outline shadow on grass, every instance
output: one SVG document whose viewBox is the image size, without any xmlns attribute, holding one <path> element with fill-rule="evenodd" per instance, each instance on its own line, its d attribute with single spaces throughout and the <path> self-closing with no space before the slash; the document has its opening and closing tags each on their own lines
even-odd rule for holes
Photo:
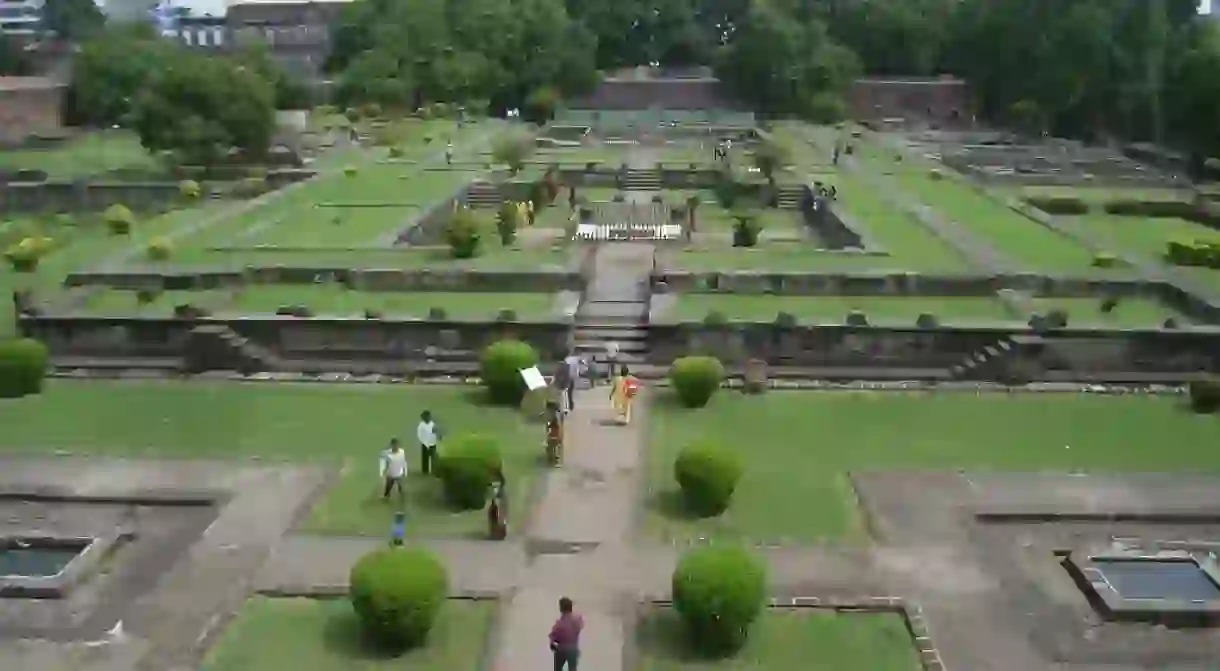
<svg viewBox="0 0 1220 671">
<path fill-rule="evenodd" d="M 731 657 L 735 651 L 729 650 L 719 654 L 698 650 L 692 644 L 676 612 L 669 608 L 660 608 L 642 614 L 637 623 L 635 636 L 640 658 L 648 660 L 679 662 L 688 662 L 709 661 Z"/>
<path fill-rule="evenodd" d="M 701 514 L 694 510 L 688 505 L 679 489 L 671 488 L 650 493 L 645 500 L 645 507 L 663 517 L 669 519 L 684 521 L 693 521 L 713 518 L 718 515 Z"/>
</svg>

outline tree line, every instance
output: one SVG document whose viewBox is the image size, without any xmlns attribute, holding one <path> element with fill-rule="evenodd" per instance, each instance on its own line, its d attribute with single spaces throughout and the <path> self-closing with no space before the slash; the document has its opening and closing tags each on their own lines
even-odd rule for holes
<svg viewBox="0 0 1220 671">
<path fill-rule="evenodd" d="M 562 100 L 590 91 L 602 71 L 641 65 L 711 65 L 730 94 L 766 114 L 799 116 L 826 123 L 845 117 L 847 88 L 860 75 L 903 76 L 957 75 L 970 82 L 980 117 L 1025 131 L 1097 139 L 1150 140 L 1212 156 L 1220 154 L 1220 24 L 1198 16 L 1192 0 L 618 0 L 356 0 L 345 7 L 331 34 L 331 52 L 325 68 L 335 82 L 335 100 L 344 107 L 375 103 L 383 109 L 411 111 L 440 101 L 495 113 L 517 108 L 528 118 L 544 121 Z M 187 117 L 174 132 L 142 132 L 152 144 L 188 144 L 192 153 L 205 155 L 224 142 L 249 134 L 235 126 L 269 127 L 270 110 L 253 106 L 236 118 L 214 94 L 199 90 L 214 80 L 224 96 L 235 95 L 239 87 L 266 88 L 245 96 L 250 101 L 288 104 L 301 92 L 261 54 L 244 52 L 228 58 L 192 55 L 189 50 L 133 31 L 100 30 L 91 26 L 77 60 L 72 109 L 81 120 L 96 123 L 153 123 L 176 109 Z M 0 63 L 13 59 L 0 48 Z"/>
</svg>

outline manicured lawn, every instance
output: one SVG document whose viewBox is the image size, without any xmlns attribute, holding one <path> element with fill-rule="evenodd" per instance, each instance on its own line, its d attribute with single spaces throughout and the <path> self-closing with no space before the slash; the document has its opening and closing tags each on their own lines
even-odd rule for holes
<svg viewBox="0 0 1220 671">
<path fill-rule="evenodd" d="M 960 177 L 941 164 L 909 157 L 900 164 L 892 160 L 893 153 L 861 142 L 868 169 L 892 171 L 895 184 L 909 196 L 936 210 L 942 216 L 956 223 L 992 245 L 997 251 L 1030 268 L 1041 270 L 1075 270 L 1089 268 L 1093 258 L 1088 250 L 1066 237 L 1034 222 L 960 181 Z M 944 176 L 942 180 L 934 180 L 929 173 L 938 168 Z"/>
<path fill-rule="evenodd" d="M 1152 218 L 1120 216 L 1097 213 L 1068 220 L 1102 243 L 1118 252 L 1132 254 L 1151 261 L 1163 261 L 1169 242 L 1174 240 L 1185 241 L 1194 240 L 1220 242 L 1220 231 L 1187 220 L 1176 218 Z M 1194 276 L 1201 282 L 1220 288 L 1220 270 L 1204 268 L 1178 268 Z"/>
<path fill-rule="evenodd" d="M 454 259 L 448 247 L 363 247 L 347 249 L 221 248 L 195 251 L 183 257 L 177 255 L 165 265 L 210 266 L 232 268 L 242 268 L 248 266 L 304 266 L 383 269 L 388 268 L 414 269 L 429 268 L 440 270 L 475 269 L 502 270 L 526 270 L 542 268 L 561 269 L 569 267 L 570 249 L 563 247 L 501 247 L 497 240 L 485 240 L 484 252 L 472 259 Z"/>
<path fill-rule="evenodd" d="M 1052 310 L 1058 309 L 1066 311 L 1069 317 L 1069 327 L 1135 328 L 1152 328 L 1161 326 L 1168 318 L 1173 317 L 1182 325 L 1188 324 L 1190 320 L 1171 307 L 1154 299 L 1146 298 L 1128 298 L 1120 300 L 1119 304 L 1109 313 L 1100 312 L 1101 300 L 1093 298 L 1035 298 L 1031 301 L 1035 312 L 1046 314 Z"/>
<path fill-rule="evenodd" d="M 375 671 L 406 668 L 415 671 L 448 671 L 479 668 L 492 624 L 495 607 L 494 602 L 449 600 L 446 604 L 424 647 L 395 657 L 374 650 L 361 640 L 359 624 L 347 599 L 316 600 L 254 597 L 247 601 L 206 656 L 202 665 L 203 671 L 295 671 L 300 668 L 315 671 Z"/>
<path fill-rule="evenodd" d="M 67 450 L 82 453 L 141 457 L 247 459 L 257 456 L 264 461 L 316 462 L 344 469 L 338 482 L 317 505 L 304 526 L 313 532 L 383 536 L 389 528 L 394 507 L 379 500 L 376 461 L 391 437 L 401 437 L 414 467 L 418 463 L 413 438 L 420 411 L 430 408 L 449 437 L 478 432 L 498 438 L 511 491 L 510 509 L 524 513 L 540 464 L 542 427 L 528 422 L 518 412 L 483 406 L 475 389 L 410 386 L 354 386 L 152 381 L 139 382 L 51 380 L 42 396 L 0 402 L 0 450 L 33 453 Z M 442 504 L 436 480 L 412 474 L 407 483 L 408 534 L 428 537 L 481 535 L 486 527 L 483 511 L 453 512 Z M 510 520 L 518 529 L 525 521 L 521 513 Z"/>
<path fill-rule="evenodd" d="M 875 238 L 877 243 L 904 268 L 915 270 L 956 270 L 966 268 L 966 262 L 952 247 L 922 226 L 912 217 L 873 193 L 869 186 L 850 173 L 840 173 L 827 181 L 835 184 L 838 194 L 837 200 L 833 207 L 843 209 L 849 216 L 865 225 Z"/>
<path fill-rule="evenodd" d="M 1220 444 L 1220 423 L 1216 417 L 1189 413 L 1181 398 L 1050 394 L 1013 394 L 858 392 L 854 393 L 776 392 L 755 397 L 722 390 L 704 410 L 679 409 L 665 393 L 651 407 L 648 491 L 655 493 L 648 504 L 645 527 L 652 537 L 675 542 L 694 540 L 781 543 L 858 540 L 864 537 L 847 474 L 853 471 L 888 470 L 1098 471 L 1213 472 L 1220 470 L 1220 457 L 1212 446 Z M 672 477 L 672 463 L 681 447 L 698 440 L 712 440 L 741 456 L 746 470 L 727 512 L 716 518 L 697 520 L 683 514 Z"/>
<path fill-rule="evenodd" d="M 51 180 L 68 180 L 97 175 L 120 168 L 139 169 L 157 173 L 158 167 L 156 160 L 143 148 L 135 135 L 125 130 L 88 132 L 49 148 L 41 149 L 17 149 L 0 151 L 0 170 L 36 169 L 46 171 Z"/>
<path fill-rule="evenodd" d="M 139 303 L 137 291 L 104 290 L 95 293 L 90 292 L 86 301 L 77 307 L 78 311 L 89 315 L 110 316 L 139 315 L 153 317 L 170 317 L 176 306 L 187 304 L 212 311 L 219 310 L 231 302 L 233 292 L 220 290 L 198 291 L 168 291 L 158 294 L 153 301 L 146 303 Z M 79 294 L 82 289 L 74 289 L 73 293 Z"/>
<path fill-rule="evenodd" d="M 388 316 L 425 318 L 432 307 L 445 308 L 448 318 L 456 320 L 487 321 L 494 319 L 501 309 L 512 309 L 523 320 L 543 320 L 552 317 L 555 294 L 547 293 L 478 292 L 371 292 L 353 291 L 338 285 L 254 285 L 235 295 L 233 301 L 222 311 L 242 313 L 274 313 L 279 307 L 302 304 L 318 315 L 357 316 L 370 309 Z"/>
<path fill-rule="evenodd" d="M 719 311 L 731 320 L 756 321 L 772 321 L 780 311 L 795 315 L 802 324 L 842 324 L 849 311 L 858 310 L 865 312 L 871 324 L 913 325 L 920 314 L 932 313 L 943 323 L 955 323 L 1012 321 L 1013 317 L 998 300 L 982 297 L 915 297 L 909 298 L 834 296 L 782 296 L 727 294 L 683 294 L 665 317 L 667 321 L 701 321 L 712 310 Z"/>
<path fill-rule="evenodd" d="M 670 268 L 696 272 L 751 270 L 827 272 L 837 270 L 906 269 L 900 261 L 888 256 L 872 256 L 818 251 L 809 243 L 786 242 L 761 243 L 754 248 L 732 248 L 728 244 L 712 247 L 685 247 L 665 254 Z"/>
<path fill-rule="evenodd" d="M 899 616 L 887 614 L 860 614 L 829 611 L 768 609 L 754 624 L 745 647 L 730 658 L 711 660 L 701 657 L 686 644 L 676 615 L 665 609 L 645 617 L 638 626 L 637 635 L 640 657 L 634 671 L 742 671 L 794 669 L 813 671 L 918 671 L 921 667 L 909 633 Z"/>
</svg>

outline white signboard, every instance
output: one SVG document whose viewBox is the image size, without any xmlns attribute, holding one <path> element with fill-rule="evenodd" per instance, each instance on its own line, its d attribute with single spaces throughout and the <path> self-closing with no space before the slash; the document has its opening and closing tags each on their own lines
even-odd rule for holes
<svg viewBox="0 0 1220 671">
<path fill-rule="evenodd" d="M 520 374 L 526 385 L 529 391 L 535 391 L 544 388 L 548 386 L 543 376 L 536 366 L 529 368 L 520 370 Z"/>
</svg>

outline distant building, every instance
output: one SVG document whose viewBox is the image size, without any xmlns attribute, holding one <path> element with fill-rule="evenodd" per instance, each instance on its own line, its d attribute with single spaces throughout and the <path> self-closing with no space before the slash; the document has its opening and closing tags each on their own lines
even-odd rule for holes
<svg viewBox="0 0 1220 671">
<path fill-rule="evenodd" d="M 349 0 L 330 0 L 318 2 L 306 2 L 298 0 L 248 0 L 229 4 L 225 19 L 231 42 L 236 47 L 254 43 L 264 44 L 270 49 L 271 55 L 291 76 L 308 81 L 316 81 L 321 77 L 322 69 L 330 50 L 330 28 L 338 21 L 340 13 Z"/>
<path fill-rule="evenodd" d="M 61 101 L 66 86 L 62 83 L 45 77 L 0 77 L 0 143 L 17 143 L 31 135 L 52 133 L 62 128 Z"/>
<path fill-rule="evenodd" d="M 0 0 L 0 33 L 11 35 L 36 35 L 40 30 L 42 22 L 42 10 L 45 0 Z"/>
<path fill-rule="evenodd" d="M 678 110 L 730 109 L 736 107 L 719 95 L 719 82 L 707 68 L 693 68 L 677 70 L 666 70 L 641 66 L 608 74 L 597 86 L 591 95 L 567 103 L 568 109 L 629 110 L 643 110 L 651 108 Z"/>
<path fill-rule="evenodd" d="M 163 28 L 161 32 L 163 36 L 180 40 L 185 46 L 202 49 L 217 50 L 226 50 L 230 45 L 228 25 L 225 18 L 208 16 L 200 17 L 185 16 L 177 19 L 176 24 L 171 28 Z"/>
</svg>

